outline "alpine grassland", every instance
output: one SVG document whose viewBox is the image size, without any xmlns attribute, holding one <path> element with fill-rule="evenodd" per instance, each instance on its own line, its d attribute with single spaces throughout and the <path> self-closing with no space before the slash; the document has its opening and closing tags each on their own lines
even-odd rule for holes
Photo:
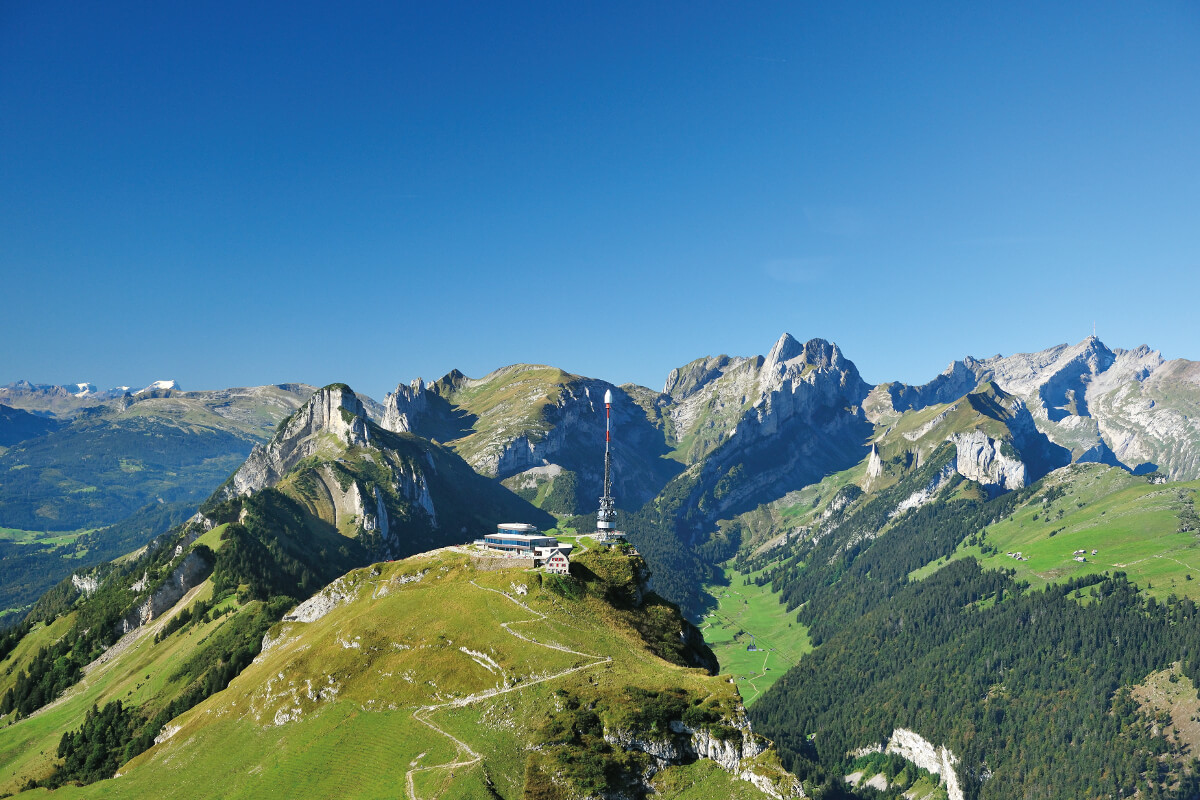
<svg viewBox="0 0 1200 800">
<path fill-rule="evenodd" d="M 450 375 L 432 385 L 431 389 L 459 408 L 459 415 L 475 424 L 451 445 L 460 455 L 469 460 L 491 447 L 502 437 L 518 430 L 535 442 L 546 435 L 552 425 L 545 417 L 545 408 L 557 402 L 564 386 L 579 379 L 557 368 L 537 365 L 514 365 L 496 371 L 480 379 L 453 379 Z"/>
<path fill-rule="evenodd" d="M 718 659 L 721 673 L 733 675 L 745 703 L 749 706 L 804 655 L 812 650 L 806 627 L 797 620 L 795 612 L 789 612 L 769 585 L 756 582 L 761 573 L 743 573 L 727 564 L 721 571 L 722 581 L 706 586 L 706 592 L 717 600 L 716 608 L 705 613 L 698 625 L 706 641 Z"/>
<path fill-rule="evenodd" d="M 1052 473 L 1012 515 L 968 536 L 954 554 L 913 572 L 912 578 L 923 578 L 952 559 L 973 556 L 984 568 L 1014 570 L 1016 578 L 1034 587 L 1095 574 L 1122 572 L 1146 594 L 1162 599 L 1172 595 L 1200 600 L 1200 532 L 1188 526 L 1189 510 L 1192 514 L 1200 482 L 1158 484 L 1115 467 L 1089 464 L 1074 466 Z"/>
<path fill-rule="evenodd" d="M 671 737 L 671 721 L 741 742 L 744 716 L 735 684 L 693 664 L 712 662 L 702 645 L 678 642 L 683 621 L 675 608 L 643 592 L 644 565 L 637 556 L 591 549 L 585 538 L 571 577 L 548 576 L 462 551 L 438 551 L 350 571 L 267 633 L 262 653 L 224 689 L 166 724 L 153 747 L 120 767 L 119 777 L 55 790 L 58 797 L 225 797 L 296 796 L 458 798 L 565 796 L 597 779 L 636 780 L 650 760 L 645 754 L 594 741 L 582 748 L 562 719 L 596 719 L 604 732 L 654 740 Z M 55 704 L 0 730 L 7 792 L 19 789 L 15 777 L 50 772 L 63 730 L 112 699 L 140 705 L 166 694 L 199 642 L 245 609 L 155 640 L 170 616 L 140 630 Z M 698 797 L 705 789 L 748 800 L 766 797 L 752 785 L 701 761 L 673 768 L 657 785 L 666 798 Z M 770 749 L 742 765 L 774 781 L 789 780 Z M 174 610 L 203 602 L 212 582 L 207 580 Z"/>
<path fill-rule="evenodd" d="M 235 612 L 210 621 L 200 621 L 160 642 L 155 641 L 156 635 L 174 615 L 165 615 L 155 622 L 128 635 L 84 670 L 83 678 L 57 699 L 26 717 L 20 718 L 13 713 L 6 715 L 4 727 L 0 727 L 0 792 L 14 792 L 30 780 L 49 778 L 55 765 L 57 750 L 64 732 L 78 727 L 88 710 L 115 701 L 153 711 L 165 706 L 191 679 L 184 668 L 200 643 L 251 609 L 240 605 Z M 13 684 L 15 675 L 28 663 L 37 650 L 56 641 L 71 630 L 74 614 L 56 618 L 50 625 L 39 625 L 1 665 L 4 669 L 0 690 L 7 691 Z M 177 604 L 176 610 L 181 612 L 211 596 L 211 581 L 205 581 Z"/>
</svg>

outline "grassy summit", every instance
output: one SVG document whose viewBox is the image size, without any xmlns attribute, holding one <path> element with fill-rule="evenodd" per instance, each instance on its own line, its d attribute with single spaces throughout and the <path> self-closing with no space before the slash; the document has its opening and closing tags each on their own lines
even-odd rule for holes
<svg viewBox="0 0 1200 800">
<path fill-rule="evenodd" d="M 652 596 L 639 597 L 640 558 L 612 553 L 582 553 L 577 561 L 579 577 L 557 578 L 477 560 L 456 552 L 440 551 L 349 572 L 322 593 L 331 609 L 308 622 L 283 621 L 269 631 L 265 651 L 224 690 L 166 725 L 159 744 L 120 768 L 120 778 L 55 791 L 60 797 L 256 797 L 264 795 L 302 797 L 545 798 L 581 796 L 603 785 L 635 784 L 653 760 L 630 740 L 669 742 L 681 723 L 719 743 L 766 742 L 741 730 L 745 713 L 732 683 L 684 663 L 689 655 L 678 634 L 686 626 L 675 609 Z M 654 777 L 664 797 L 765 797 L 753 784 L 694 756 Z M 153 680 L 184 660 L 185 637 L 205 636 L 204 629 L 191 629 L 152 648 L 166 661 L 145 667 Z M 740 764 L 775 785 L 788 783 L 771 748 Z M 134 673 L 120 664 L 110 668 L 110 695 L 131 690 L 114 676 Z M 97 697 L 94 690 L 82 692 L 72 711 Z M 49 727 L 35 716 L 18 725 Z"/>
</svg>

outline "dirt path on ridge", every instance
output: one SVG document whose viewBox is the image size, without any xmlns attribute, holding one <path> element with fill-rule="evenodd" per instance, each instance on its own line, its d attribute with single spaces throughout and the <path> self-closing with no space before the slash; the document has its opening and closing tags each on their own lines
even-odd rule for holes
<svg viewBox="0 0 1200 800">
<path fill-rule="evenodd" d="M 507 633 L 526 642 L 558 651 L 595 660 L 591 663 L 567 669 L 554 674 L 505 688 L 494 688 L 451 701 L 418 707 L 413 713 L 413 718 L 452 741 L 458 751 L 459 759 L 446 763 L 409 769 L 405 777 L 408 800 L 420 800 L 414 787 L 414 776 L 420 772 L 441 769 L 452 769 L 471 766 L 481 761 L 482 756 L 460 740 L 442 729 L 428 719 L 428 715 L 443 708 L 460 707 L 563 677 L 576 672 L 610 662 L 613 658 L 572 650 L 562 646 L 537 641 L 513 630 L 510 626 L 545 620 L 546 615 L 531 608 L 506 592 L 481 586 L 471 581 L 476 588 L 498 594 L 535 616 L 532 618 L 499 624 Z"/>
</svg>

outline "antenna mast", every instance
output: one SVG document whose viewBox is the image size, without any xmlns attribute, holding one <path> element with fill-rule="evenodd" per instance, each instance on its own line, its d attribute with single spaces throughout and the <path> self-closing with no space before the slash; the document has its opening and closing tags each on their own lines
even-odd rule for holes
<svg viewBox="0 0 1200 800">
<path fill-rule="evenodd" d="M 606 426 L 604 472 L 603 495 L 600 499 L 600 506 L 597 516 L 597 532 L 603 534 L 608 534 L 614 532 L 615 526 L 615 500 L 611 494 L 611 476 L 610 472 L 611 460 L 610 456 L 612 391 L 607 390 L 604 399 L 606 410 Z"/>
</svg>

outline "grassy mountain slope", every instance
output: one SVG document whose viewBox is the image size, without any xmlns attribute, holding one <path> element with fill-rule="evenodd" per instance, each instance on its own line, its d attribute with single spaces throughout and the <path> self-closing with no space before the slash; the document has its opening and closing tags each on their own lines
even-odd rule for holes
<svg viewBox="0 0 1200 800">
<path fill-rule="evenodd" d="M 334 607 L 310 622 L 282 622 L 269 631 L 270 645 L 230 686 L 166 726 L 162 742 L 120 769 L 122 776 L 83 787 L 59 789 L 53 796 L 158 797 L 259 797 L 264 791 L 283 796 L 395 797 L 409 791 L 422 798 L 565 797 L 606 778 L 634 783 L 652 759 L 636 747 L 607 744 L 589 725 L 614 737 L 670 741 L 669 720 L 683 721 L 739 748 L 758 739 L 741 731 L 740 701 L 730 683 L 678 662 L 678 612 L 651 597 L 636 603 L 636 557 L 585 553 L 578 561 L 581 578 L 552 578 L 515 569 L 480 571 L 467 556 L 436 553 L 353 571 L 325 590 Z M 717 797 L 765 798 L 765 794 L 728 773 L 694 764 L 675 767 L 658 778 L 665 797 L 686 797 L 692 770 Z M 113 664 L 134 661 L 120 674 L 170 675 L 190 641 L 209 632 L 189 627 L 156 645 L 128 649 Z M 746 758 L 739 766 L 774 784 L 788 785 L 771 749 Z M 108 695 L 136 698 L 143 687 L 110 678 Z M 89 686 L 77 703 L 99 697 Z M 141 661 L 154 652 L 161 661 Z"/>
<path fill-rule="evenodd" d="M 210 511 L 221 524 L 204 536 L 197 522 L 181 527 L 137 554 L 85 574 L 89 587 L 65 581 L 42 598 L 31 613 L 32 629 L 5 659 L 0 708 L 8 724 L 0 732 L 0 776 L 9 790 L 34 780 L 86 779 L 88 773 L 54 774 L 54 757 L 64 733 L 78 727 L 88 709 L 120 700 L 123 714 L 115 721 L 103 762 L 146 748 L 164 721 L 225 685 L 256 653 L 263 633 L 287 608 L 366 556 L 356 545 L 279 493 L 269 490 L 253 497 L 230 501 Z M 159 645 L 155 637 L 182 624 L 184 628 Z"/>
<path fill-rule="evenodd" d="M 973 556 L 986 569 L 1014 570 L 1016 578 L 1037 587 L 1101 573 L 1123 572 L 1148 595 L 1162 599 L 1171 594 L 1200 600 L 1200 524 L 1195 517 L 1195 501 L 1200 482 L 1156 484 L 1117 468 L 1091 464 L 1073 466 L 1048 475 L 1034 494 L 1008 518 L 987 527 L 963 543 L 949 559 Z M 913 577 L 925 577 L 950 559 L 926 566 Z M 1085 562 L 1075 560 L 1080 549 Z"/>
<path fill-rule="evenodd" d="M 520 364 L 503 368 L 475 380 L 455 371 L 427 387 L 398 387 L 397 394 L 418 402 L 420 410 L 405 409 L 407 430 L 448 444 L 479 472 L 505 480 L 505 484 L 538 506 L 562 515 L 592 511 L 602 490 L 605 413 L 603 401 L 606 392 L 613 392 L 613 482 L 620 507 L 633 508 L 646 501 L 681 468 L 668 458 L 655 392 L 636 386 L 619 387 L 545 366 Z"/>
<path fill-rule="evenodd" d="M 258 479 L 271 457 L 292 465 L 277 481 L 244 494 L 230 493 L 234 478 L 206 503 L 201 514 L 131 556 L 76 574 L 41 598 L 29 615 L 33 625 L 4 661 L 11 682 L 0 688 L 0 711 L 13 724 L 0 731 L 0 772 L 20 786 L 31 779 L 52 786 L 75 780 L 92 781 L 150 745 L 165 722 L 225 686 L 258 652 L 264 632 L 287 610 L 345 571 L 381 556 L 406 556 L 433 546 L 467 540 L 505 519 L 551 520 L 494 482 L 477 475 L 453 452 L 411 435 L 388 433 L 345 407 L 363 408 L 346 388 L 335 385 L 315 394 L 245 466 Z M 117 690 L 93 677 L 100 664 L 136 644 L 146 649 L 148 690 L 130 692 L 123 677 Z M 177 628 L 205 631 L 176 654 L 142 643 L 151 632 L 172 636 Z M 57 741 L 83 720 L 71 743 Z M 94 704 L 96 714 L 82 716 Z"/>
</svg>

